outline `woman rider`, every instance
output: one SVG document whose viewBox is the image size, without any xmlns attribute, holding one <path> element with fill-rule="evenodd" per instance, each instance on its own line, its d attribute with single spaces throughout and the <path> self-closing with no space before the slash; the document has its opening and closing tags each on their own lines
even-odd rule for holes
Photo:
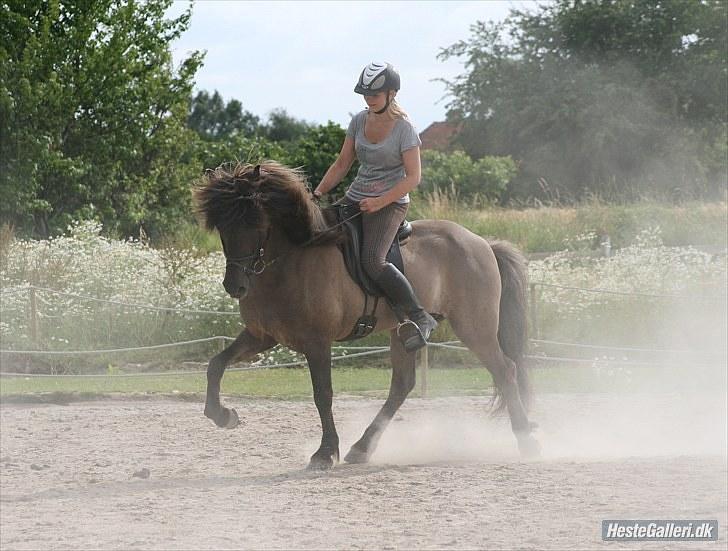
<svg viewBox="0 0 728 551">
<path fill-rule="evenodd" d="M 355 115 L 350 122 L 341 151 L 313 193 L 316 198 L 330 191 L 346 176 L 356 157 L 360 164 L 357 175 L 346 193 L 344 201 L 348 203 L 358 203 L 362 216 L 363 237 L 362 266 L 366 273 L 378 286 L 393 306 L 404 312 L 419 330 L 415 334 L 404 339 L 404 347 L 409 352 L 423 347 L 438 322 L 422 308 L 407 278 L 393 264 L 386 262 L 386 255 L 407 212 L 410 199 L 408 194 L 419 184 L 421 171 L 419 147 L 421 142 L 415 129 L 395 100 L 400 84 L 399 74 L 390 63 L 370 63 L 363 70 L 353 91 L 363 95 L 368 108 Z"/>
</svg>

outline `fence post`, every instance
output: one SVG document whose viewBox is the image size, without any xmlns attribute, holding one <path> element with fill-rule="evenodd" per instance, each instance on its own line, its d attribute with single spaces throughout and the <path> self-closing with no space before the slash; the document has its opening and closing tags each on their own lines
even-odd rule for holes
<svg viewBox="0 0 728 551">
<path fill-rule="evenodd" d="M 34 287 L 30 287 L 30 318 L 29 322 L 31 338 L 34 344 L 38 345 L 38 316 L 37 301 L 36 290 Z"/>
<path fill-rule="evenodd" d="M 421 349 L 420 356 L 420 375 L 421 393 L 421 397 L 427 397 L 428 388 L 427 375 L 428 370 L 429 366 L 429 360 L 428 347 L 427 345 Z"/>
<path fill-rule="evenodd" d="M 36 288 L 30 286 L 29 291 L 29 303 L 30 309 L 29 326 L 31 341 L 36 348 L 39 346 L 38 341 L 39 336 L 38 325 L 38 314 Z M 24 366 L 25 373 L 29 373 L 31 369 L 31 356 L 29 355 L 25 357 Z"/>
<path fill-rule="evenodd" d="M 531 327 L 531 331 L 533 335 L 536 339 L 540 338 L 539 332 L 538 313 L 538 297 L 536 287 L 537 283 L 530 283 L 530 307 Z"/>
<path fill-rule="evenodd" d="M 226 347 L 225 340 L 224 336 L 220 336 L 219 339 L 219 352 L 221 353 Z"/>
</svg>

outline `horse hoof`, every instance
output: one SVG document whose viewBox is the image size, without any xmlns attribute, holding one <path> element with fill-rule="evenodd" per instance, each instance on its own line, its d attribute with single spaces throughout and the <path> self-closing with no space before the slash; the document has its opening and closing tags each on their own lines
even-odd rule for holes
<svg viewBox="0 0 728 551">
<path fill-rule="evenodd" d="M 338 450 L 331 452 L 318 450 L 311 458 L 307 468 L 309 470 L 322 471 L 331 469 L 339 460 L 339 454 Z"/>
<path fill-rule="evenodd" d="M 531 460 L 540 458 L 541 454 L 541 447 L 538 441 L 530 434 L 518 437 L 518 446 L 522 458 Z"/>
<path fill-rule="evenodd" d="M 239 417 L 235 409 L 232 408 L 228 410 L 228 418 L 225 423 L 224 428 L 231 429 L 237 427 L 240 423 Z"/>
<path fill-rule="evenodd" d="M 319 458 L 311 458 L 306 470 L 313 471 L 324 471 L 329 470 L 333 468 L 333 462 L 331 459 Z"/>
<path fill-rule="evenodd" d="M 361 464 L 368 463 L 369 459 L 369 455 L 365 452 L 358 449 L 354 447 L 352 447 L 343 460 L 347 463 L 352 464 Z"/>
</svg>

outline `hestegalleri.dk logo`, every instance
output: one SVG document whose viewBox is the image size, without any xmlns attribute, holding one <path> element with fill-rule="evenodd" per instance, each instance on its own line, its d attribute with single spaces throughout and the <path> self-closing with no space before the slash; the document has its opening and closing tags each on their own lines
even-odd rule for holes
<svg viewBox="0 0 728 551">
<path fill-rule="evenodd" d="M 629 520 L 622 519 L 618 520 L 602 520 L 602 539 L 606 541 L 716 541 L 718 537 L 718 520 Z"/>
</svg>

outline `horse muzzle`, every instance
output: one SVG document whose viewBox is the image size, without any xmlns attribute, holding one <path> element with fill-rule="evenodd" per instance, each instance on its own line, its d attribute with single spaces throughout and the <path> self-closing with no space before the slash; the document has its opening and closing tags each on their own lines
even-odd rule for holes
<svg viewBox="0 0 728 551">
<path fill-rule="evenodd" d="M 236 276 L 231 276 L 228 272 L 223 282 L 223 286 L 226 292 L 233 298 L 238 299 L 242 299 L 247 296 L 250 282 L 248 277 L 244 273 L 236 274 Z"/>
</svg>

